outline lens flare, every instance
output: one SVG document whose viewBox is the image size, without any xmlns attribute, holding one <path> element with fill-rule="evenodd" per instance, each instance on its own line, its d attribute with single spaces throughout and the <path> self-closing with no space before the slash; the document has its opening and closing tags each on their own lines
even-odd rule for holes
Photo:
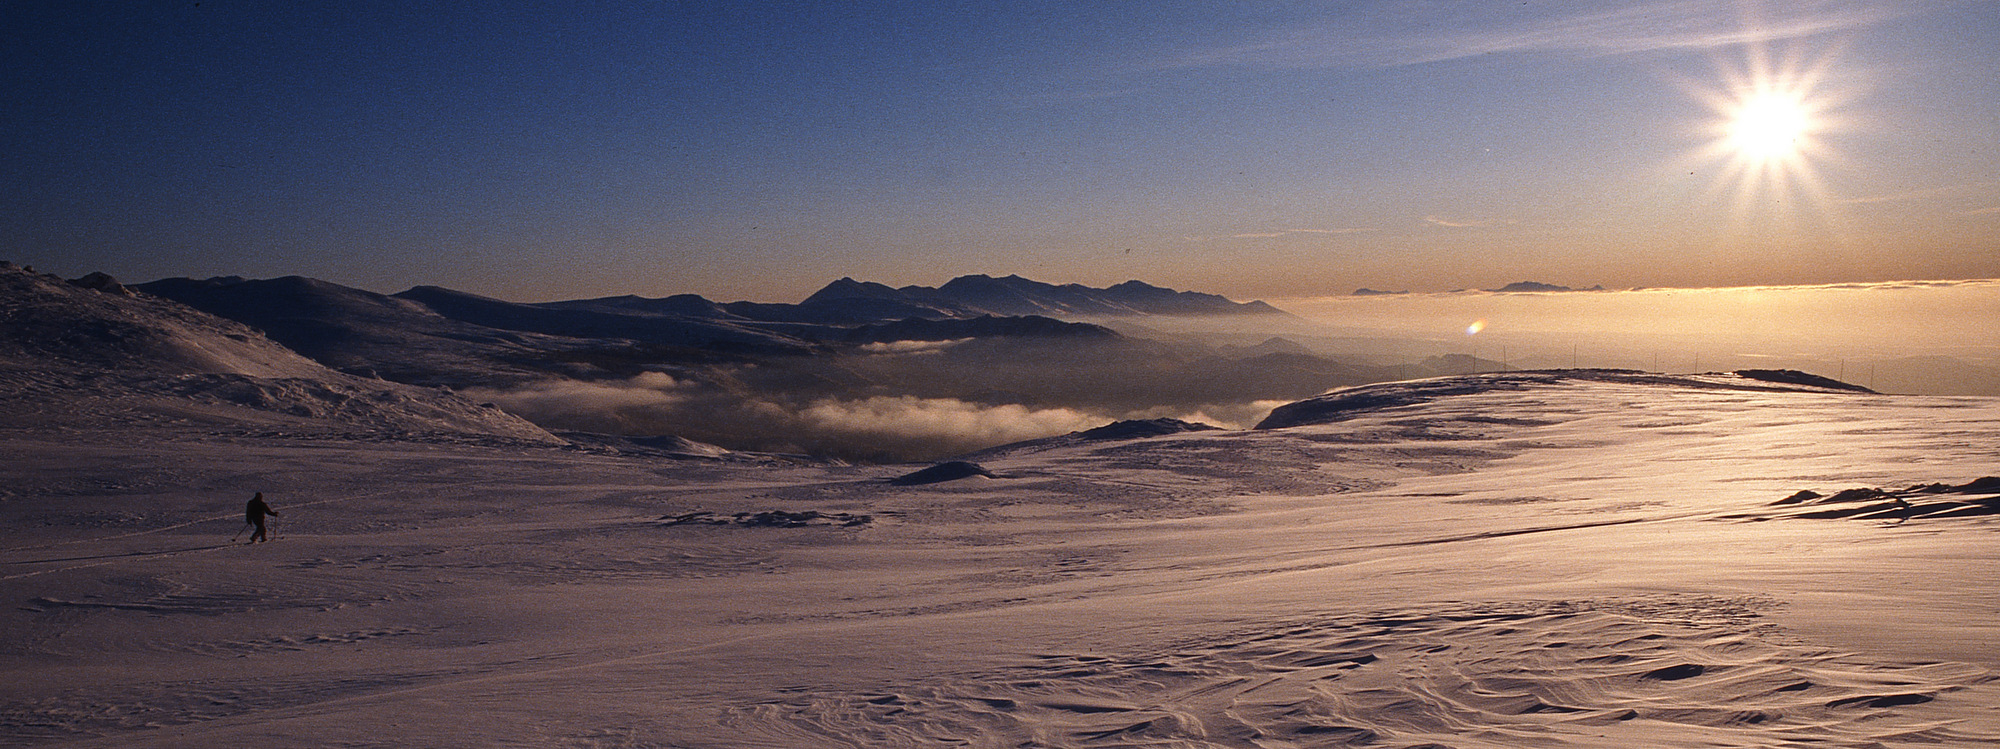
<svg viewBox="0 0 2000 749">
<path fill-rule="evenodd" d="M 1465 328 L 1466 335 L 1471 336 L 1476 335 L 1483 331 L 1488 325 L 1487 321 L 1483 319 L 1479 319 L 1474 321 Z"/>
</svg>

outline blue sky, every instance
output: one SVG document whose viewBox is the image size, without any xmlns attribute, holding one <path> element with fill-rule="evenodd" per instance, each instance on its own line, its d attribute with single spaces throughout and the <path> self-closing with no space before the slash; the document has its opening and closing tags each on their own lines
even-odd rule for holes
<svg viewBox="0 0 2000 749">
<path fill-rule="evenodd" d="M 130 281 L 182 275 L 307 275 L 384 292 L 433 283 L 516 300 L 691 292 L 726 300 L 795 301 L 838 276 L 929 286 L 968 272 L 1104 285 L 1132 278 L 1246 298 L 1344 293 L 1355 288 L 1442 290 L 1533 280 L 1576 286 L 1700 286 L 2000 277 L 2000 4 L 1989 2 L 1630 0 L 1611 2 L 1364 2 L 342 3 L 335 7 L 207 0 L 197 3 L 7 3 L 0 137 L 0 257 L 70 276 L 100 269 Z M 1790 152 L 1750 158 L 1727 140 L 1734 109 L 1762 89 L 1781 91 L 1809 118 Z"/>
</svg>

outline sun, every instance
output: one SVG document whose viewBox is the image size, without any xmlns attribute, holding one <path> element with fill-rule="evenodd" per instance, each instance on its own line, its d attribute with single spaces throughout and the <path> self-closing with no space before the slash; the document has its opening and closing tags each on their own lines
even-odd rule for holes
<svg viewBox="0 0 2000 749">
<path fill-rule="evenodd" d="M 1821 50 L 1793 49 L 1781 51 L 1750 44 L 1739 61 L 1712 56 L 1714 78 L 1682 80 L 1685 90 L 1707 109 L 1708 120 L 1695 125 L 1705 140 L 1680 163 L 1688 174 L 1708 171 L 1711 180 L 1706 200 L 1728 204 L 1737 225 L 1760 221 L 1833 220 L 1838 204 L 1821 172 L 1840 161 L 1832 140 L 1855 125 L 1845 106 L 1857 95 L 1856 85 L 1839 61 L 1838 48 Z"/>
<path fill-rule="evenodd" d="M 1798 95 L 1776 92 L 1768 92 L 1754 95 L 1740 102 L 1730 119 L 1728 142 L 1740 157 L 1753 161 L 1796 158 L 1804 147 L 1814 128 L 1813 114 Z"/>
</svg>

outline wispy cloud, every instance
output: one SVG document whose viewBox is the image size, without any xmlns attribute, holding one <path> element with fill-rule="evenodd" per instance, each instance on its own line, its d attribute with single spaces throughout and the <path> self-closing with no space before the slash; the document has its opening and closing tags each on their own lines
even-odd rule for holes
<svg viewBox="0 0 2000 749">
<path fill-rule="evenodd" d="M 1303 235 L 1342 235 L 1364 233 L 1374 230 L 1362 228 L 1347 228 L 1343 229 L 1290 229 L 1248 232 L 1225 235 L 1205 236 L 1186 236 L 1182 239 L 1191 242 L 1206 242 L 1236 240 L 1271 239 Z"/>
<path fill-rule="evenodd" d="M 1426 222 L 1434 225 L 1452 228 L 1479 228 L 1493 226 L 1497 222 L 1481 220 L 1472 220 L 1440 217 L 1436 215 L 1427 215 L 1422 218 Z"/>
<path fill-rule="evenodd" d="M 1864 196 L 1842 199 L 1841 203 L 1862 205 L 1918 201 L 1952 196 L 1962 193 L 2000 187 L 2000 180 L 1988 180 L 1975 182 Z M 1974 211 L 1978 213 L 1985 211 Z"/>
<path fill-rule="evenodd" d="M 1869 26 L 1915 10 L 1909 7 L 1865 0 L 1806 0 L 1747 11 L 1741 0 L 1645 0 L 1612 4 L 1574 0 L 1521 9 L 1513 3 L 1420 5 L 1402 2 L 1376 2 L 1348 8 L 1303 27 L 1284 28 L 1241 43 L 1186 51 L 1162 67 L 1258 66 L 1287 68 L 1388 67 L 1446 61 L 1500 53 L 1556 52 L 1607 55 L 1711 48 L 1803 38 Z"/>
</svg>

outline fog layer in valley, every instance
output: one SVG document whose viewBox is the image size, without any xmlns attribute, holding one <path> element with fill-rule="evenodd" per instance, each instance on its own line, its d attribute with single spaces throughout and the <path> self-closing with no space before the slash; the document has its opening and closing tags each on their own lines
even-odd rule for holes
<svg viewBox="0 0 2000 749">
<path fill-rule="evenodd" d="M 1600 367 L 1679 372 L 1772 368 L 1801 370 L 1890 392 L 2000 395 L 2000 345 L 1988 321 L 2000 318 L 2000 285 L 1984 282 L 1636 291 L 1556 291 L 1548 284 L 1518 283 L 1498 292 L 1375 294 L 1284 300 L 1279 308 L 1129 282 L 1104 289 L 969 275 L 934 288 L 838 280 L 799 304 L 717 303 L 692 295 L 519 304 L 426 286 L 389 297 L 308 279 L 169 279 L 140 287 L 258 327 L 280 342 L 344 372 L 454 390 L 552 429 L 641 437 L 674 436 L 737 450 L 801 454 L 870 462 L 924 460 L 1131 419 L 1171 418 L 1233 428 L 1251 426 L 1275 405 L 1345 386 L 1443 375 L 1540 368 Z"/>
</svg>

